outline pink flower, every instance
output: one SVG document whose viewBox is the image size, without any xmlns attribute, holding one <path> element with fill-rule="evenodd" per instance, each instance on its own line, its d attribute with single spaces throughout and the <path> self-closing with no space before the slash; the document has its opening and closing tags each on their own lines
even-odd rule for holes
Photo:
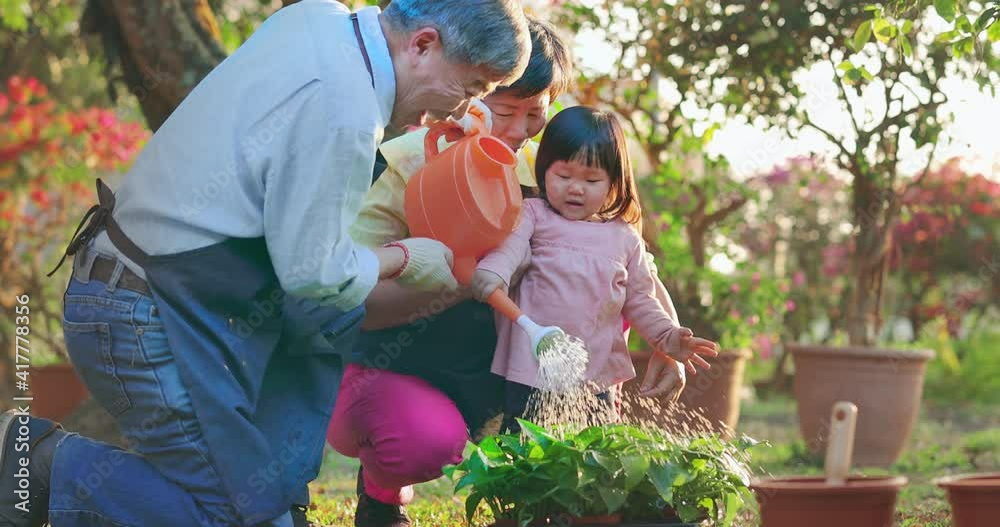
<svg viewBox="0 0 1000 527">
<path fill-rule="evenodd" d="M 732 310 L 729 313 L 730 318 L 739 319 L 741 318 L 741 313 L 737 310 Z"/>
<path fill-rule="evenodd" d="M 786 309 L 788 312 L 792 312 L 796 309 L 796 305 L 794 301 L 790 299 L 786 301 L 785 305 Z"/>
<path fill-rule="evenodd" d="M 751 278 L 753 284 L 755 285 L 759 284 L 761 279 L 761 274 L 758 272 L 754 272 Z"/>
<path fill-rule="evenodd" d="M 803 286 L 806 282 L 806 276 L 804 272 L 800 271 L 796 271 L 793 275 L 792 279 L 794 286 L 799 287 Z"/>
<path fill-rule="evenodd" d="M 747 318 L 747 321 L 748 325 L 753 326 L 757 325 L 760 321 L 760 317 L 755 314 Z"/>
<path fill-rule="evenodd" d="M 790 287 L 788 283 L 784 281 L 782 281 L 779 285 L 779 290 L 784 293 L 788 293 L 790 291 Z"/>
<path fill-rule="evenodd" d="M 730 287 L 731 292 L 736 293 L 740 292 L 741 289 L 739 284 L 735 283 L 732 283 Z"/>
<path fill-rule="evenodd" d="M 768 335 L 759 335 L 754 338 L 754 347 L 757 351 L 762 359 L 770 359 L 773 355 L 773 343 Z"/>
</svg>

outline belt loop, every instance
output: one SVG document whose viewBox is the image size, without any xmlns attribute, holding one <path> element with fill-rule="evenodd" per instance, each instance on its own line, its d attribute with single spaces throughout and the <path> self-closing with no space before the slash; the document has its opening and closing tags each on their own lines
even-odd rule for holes
<svg viewBox="0 0 1000 527">
<path fill-rule="evenodd" d="M 115 290 L 119 282 L 125 268 L 124 263 L 119 259 L 115 259 L 115 267 L 109 280 L 107 284 L 106 289 L 108 293 L 114 293 Z"/>
<path fill-rule="evenodd" d="M 89 283 L 93 265 L 96 260 L 98 253 L 89 246 L 85 246 L 78 251 L 73 260 L 73 277 L 84 284 Z"/>
</svg>

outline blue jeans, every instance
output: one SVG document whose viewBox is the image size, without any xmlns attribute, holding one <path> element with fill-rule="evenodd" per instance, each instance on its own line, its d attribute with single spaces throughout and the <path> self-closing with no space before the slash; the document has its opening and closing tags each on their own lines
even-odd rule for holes
<svg viewBox="0 0 1000 527">
<path fill-rule="evenodd" d="M 123 265 L 119 262 L 110 284 L 88 279 L 93 253 L 90 258 L 78 255 L 65 297 L 64 328 L 67 348 L 74 365 L 93 397 L 115 418 L 127 443 L 128 451 L 74 434 L 62 439 L 54 458 L 50 488 L 50 522 L 54 527 L 113 526 L 219 526 L 240 525 L 239 517 L 219 478 L 216 466 L 201 435 L 204 426 L 210 425 L 199 421 L 178 370 L 153 298 L 117 287 Z M 265 525 L 291 527 L 291 516 L 287 513 Z"/>
</svg>

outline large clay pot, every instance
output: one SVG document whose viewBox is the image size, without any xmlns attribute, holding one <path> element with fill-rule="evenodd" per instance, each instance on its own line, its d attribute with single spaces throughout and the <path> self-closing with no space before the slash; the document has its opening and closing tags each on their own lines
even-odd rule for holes
<svg viewBox="0 0 1000 527">
<path fill-rule="evenodd" d="M 949 500 L 951 507 L 954 527 L 993 527 L 1000 523 L 1000 473 L 961 475 L 942 478 L 935 481 L 937 485 L 947 490 Z"/>
<path fill-rule="evenodd" d="M 810 450 L 815 453 L 825 452 L 829 422 L 829 409 L 838 401 L 850 401 L 858 407 L 858 413 L 852 466 L 889 466 L 897 460 L 903 449 L 918 415 L 921 399 L 923 382 L 927 361 L 933 357 L 933 352 L 928 350 L 905 351 L 858 347 L 834 347 L 803 345 L 787 345 L 786 350 L 792 353 L 795 366 L 794 390 L 797 399 L 800 430 Z"/>
<path fill-rule="evenodd" d="M 70 364 L 53 364 L 47 366 L 28 369 L 29 375 L 29 383 L 33 399 L 31 403 L 30 414 L 58 421 L 63 419 L 69 415 L 89 397 L 88 391 Z"/>
<path fill-rule="evenodd" d="M 740 413 L 740 394 L 746 362 L 752 354 L 747 350 L 720 353 L 718 357 L 706 359 L 712 365 L 709 370 L 700 370 L 697 375 L 688 375 L 686 387 L 677 403 L 669 405 L 658 414 L 638 405 L 638 389 L 643 379 L 652 354 L 648 352 L 638 352 L 631 354 L 637 374 L 635 379 L 625 383 L 624 390 L 631 407 L 631 417 L 639 421 L 653 423 L 670 432 L 683 434 L 687 432 L 703 430 L 708 421 L 710 430 L 727 438 L 732 438 Z"/>
<path fill-rule="evenodd" d="M 828 485 L 823 477 L 793 477 L 762 480 L 754 482 L 751 487 L 760 505 L 760 527 L 886 527 L 892 525 L 897 492 L 907 483 L 906 477 L 881 477 L 850 477 L 844 485 Z"/>
</svg>

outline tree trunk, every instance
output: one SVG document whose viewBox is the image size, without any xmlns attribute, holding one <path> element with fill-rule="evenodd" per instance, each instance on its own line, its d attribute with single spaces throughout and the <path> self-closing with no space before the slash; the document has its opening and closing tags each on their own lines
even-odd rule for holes
<svg viewBox="0 0 1000 527">
<path fill-rule="evenodd" d="M 101 36 L 110 67 L 120 66 L 124 83 L 129 91 L 137 97 L 149 126 L 153 131 L 157 130 L 195 85 L 226 57 L 220 42 L 220 31 L 207 0 L 89 0 L 80 25 L 84 33 L 95 33 Z"/>
</svg>

